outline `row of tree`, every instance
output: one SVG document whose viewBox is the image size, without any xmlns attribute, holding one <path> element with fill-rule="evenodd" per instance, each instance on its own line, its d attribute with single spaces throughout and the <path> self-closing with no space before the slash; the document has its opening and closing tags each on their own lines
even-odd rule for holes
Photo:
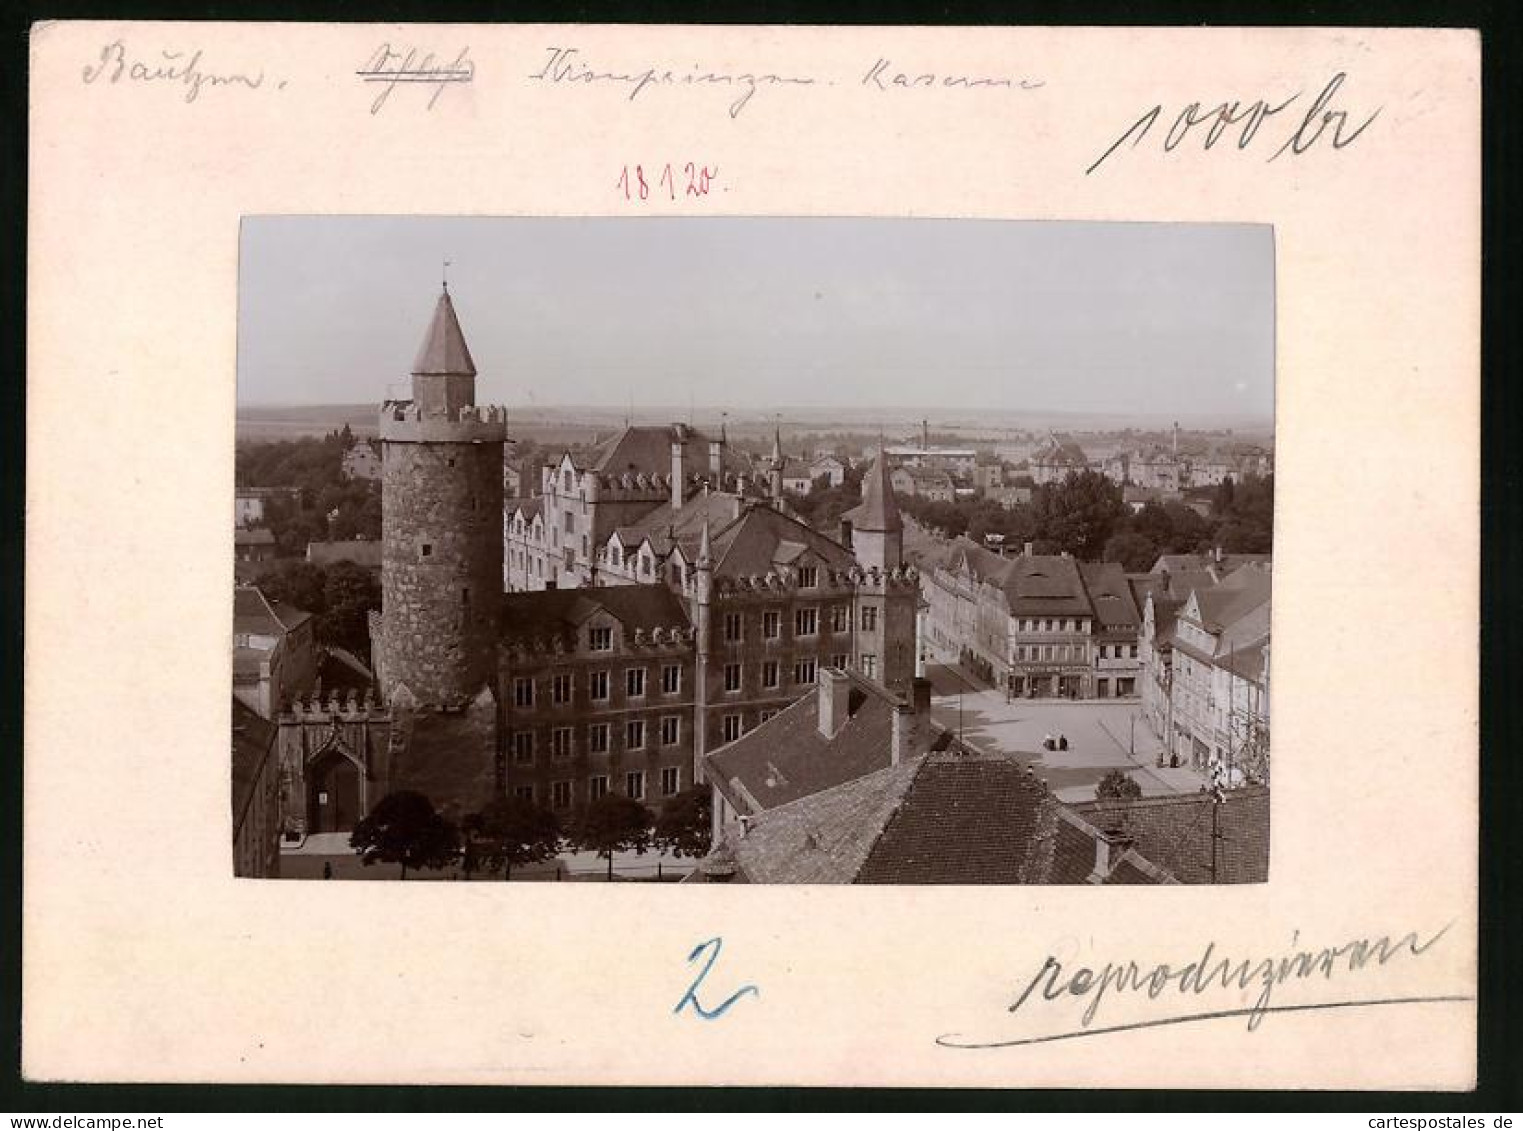
<svg viewBox="0 0 1523 1131">
<path fill-rule="evenodd" d="M 1179 501 L 1150 502 L 1134 513 L 1123 501 L 1122 487 L 1099 473 L 1087 471 L 1068 476 L 1063 482 L 1036 487 L 1030 504 L 1006 508 L 988 499 L 946 502 L 899 495 L 900 508 L 922 524 L 952 537 L 965 536 L 981 544 L 992 534 L 1009 546 L 1031 542 L 1036 554 L 1068 553 L 1084 561 L 1119 561 L 1130 572 L 1147 571 L 1161 554 L 1205 552 L 1217 547 L 1232 553 L 1269 553 L 1272 549 L 1274 477 L 1245 476 L 1241 482 L 1227 480 L 1212 492 L 1208 516 Z"/>
<path fill-rule="evenodd" d="M 412 790 L 389 793 L 356 826 L 349 841 L 365 865 L 398 863 L 404 880 L 409 870 L 446 868 L 458 862 L 466 875 L 501 872 L 504 880 L 511 879 L 513 869 L 551 859 L 564 850 L 592 851 L 607 862 L 607 878 L 612 882 L 615 853 L 665 851 L 679 857 L 700 857 L 709 851 L 711 835 L 711 804 L 708 789 L 697 785 L 669 800 L 659 818 L 637 800 L 612 792 L 588 804 L 576 821 L 564 828 L 555 812 L 520 797 L 496 797 L 457 824 L 438 813 L 426 797 Z"/>
</svg>

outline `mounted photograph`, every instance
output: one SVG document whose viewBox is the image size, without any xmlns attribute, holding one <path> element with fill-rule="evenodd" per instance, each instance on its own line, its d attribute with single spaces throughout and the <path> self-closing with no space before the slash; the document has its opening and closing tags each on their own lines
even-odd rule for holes
<svg viewBox="0 0 1523 1131">
<path fill-rule="evenodd" d="M 236 876 L 277 879 L 728 884 L 1241 884 L 1269 879 L 1276 242 L 1270 225 L 896 219 L 666 219 L 259 216 L 244 218 L 240 239 L 231 669 L 231 848 Z"/>
</svg>

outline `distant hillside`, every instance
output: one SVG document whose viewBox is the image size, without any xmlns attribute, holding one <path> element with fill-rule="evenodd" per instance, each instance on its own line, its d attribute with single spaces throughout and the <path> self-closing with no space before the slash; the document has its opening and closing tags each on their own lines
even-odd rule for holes
<svg viewBox="0 0 1523 1131">
<path fill-rule="evenodd" d="M 347 424 L 357 436 L 374 436 L 377 432 L 378 406 L 374 404 L 351 405 L 255 406 L 240 405 L 237 410 L 235 430 L 237 439 L 264 441 L 320 437 Z"/>
</svg>

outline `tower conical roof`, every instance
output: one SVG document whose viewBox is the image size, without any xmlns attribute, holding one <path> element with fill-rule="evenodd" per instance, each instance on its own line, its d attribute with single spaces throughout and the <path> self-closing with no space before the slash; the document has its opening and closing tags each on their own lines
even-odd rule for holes
<svg viewBox="0 0 1523 1131">
<path fill-rule="evenodd" d="M 863 502 L 851 512 L 851 519 L 856 529 L 872 532 L 893 532 L 902 530 L 902 520 L 893 494 L 885 452 L 880 444 L 879 451 L 863 482 Z"/>
<path fill-rule="evenodd" d="M 444 374 L 476 376 L 476 370 L 466 343 L 447 288 L 441 293 L 425 338 L 413 366 L 412 373 L 417 375 L 432 374 Z"/>
</svg>

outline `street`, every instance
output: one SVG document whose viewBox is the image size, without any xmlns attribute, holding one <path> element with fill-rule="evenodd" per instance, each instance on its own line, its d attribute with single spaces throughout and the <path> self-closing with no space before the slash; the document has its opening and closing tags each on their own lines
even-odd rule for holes
<svg viewBox="0 0 1523 1131">
<path fill-rule="evenodd" d="M 1111 768 L 1129 773 L 1147 796 L 1197 792 L 1204 783 L 1202 776 L 1187 767 L 1158 769 L 1156 761 L 1162 745 L 1147 724 L 1138 700 L 1005 699 L 1004 691 L 993 689 L 952 665 L 928 664 L 927 673 L 933 684 L 933 715 L 935 722 L 980 748 L 1020 756 L 1045 780 L 1061 801 L 1093 800 L 1095 786 Z M 1067 737 L 1067 751 L 1043 751 L 1042 742 L 1048 735 Z"/>
</svg>

